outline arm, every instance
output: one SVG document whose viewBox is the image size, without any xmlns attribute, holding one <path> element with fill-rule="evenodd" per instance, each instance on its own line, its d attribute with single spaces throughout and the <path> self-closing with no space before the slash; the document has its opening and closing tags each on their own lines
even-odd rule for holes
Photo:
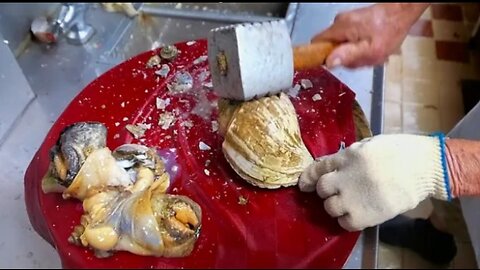
<svg viewBox="0 0 480 270">
<path fill-rule="evenodd" d="M 453 197 L 472 196 L 480 196 L 480 142 L 460 139 L 450 139 L 446 141 L 447 160 L 449 171 L 449 179 L 451 192 Z"/>
<path fill-rule="evenodd" d="M 329 41 L 341 44 L 328 57 L 326 62 L 328 67 L 342 65 L 352 68 L 363 66 L 382 64 L 388 57 L 398 49 L 407 35 L 409 30 L 427 8 L 431 4 L 425 3 L 383 3 L 372 5 L 368 7 L 357 9 L 351 11 L 340 13 L 335 17 L 335 21 L 329 28 L 315 36 L 311 42 L 322 41 Z"/>
</svg>

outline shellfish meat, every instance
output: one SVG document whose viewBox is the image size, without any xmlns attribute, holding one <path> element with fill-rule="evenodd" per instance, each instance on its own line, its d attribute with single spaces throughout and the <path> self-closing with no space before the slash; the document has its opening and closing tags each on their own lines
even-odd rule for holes
<svg viewBox="0 0 480 270">
<path fill-rule="evenodd" d="M 42 181 L 42 188 L 45 193 L 54 192 L 62 193 L 63 198 L 75 198 L 82 201 L 84 213 L 68 240 L 72 243 L 93 249 L 97 257 L 108 257 L 115 251 L 128 251 L 138 255 L 172 257 L 182 257 L 190 254 L 200 233 L 202 212 L 198 204 L 186 196 L 166 194 L 170 181 L 163 162 L 154 149 L 146 146 L 134 144 L 125 144 L 118 147 L 112 152 L 106 145 L 106 128 L 102 123 L 82 122 L 70 126 L 63 130 L 57 143 L 52 150 L 49 170 Z"/>
</svg>

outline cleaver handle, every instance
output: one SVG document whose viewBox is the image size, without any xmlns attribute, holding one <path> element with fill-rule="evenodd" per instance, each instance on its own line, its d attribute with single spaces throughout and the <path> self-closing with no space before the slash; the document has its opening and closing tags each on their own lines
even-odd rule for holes
<svg viewBox="0 0 480 270">
<path fill-rule="evenodd" d="M 329 42 L 317 42 L 306 45 L 297 46 L 293 48 L 294 66 L 294 70 L 302 70 L 314 68 L 324 65 L 327 58 L 332 51 L 336 46 L 336 44 Z"/>
</svg>

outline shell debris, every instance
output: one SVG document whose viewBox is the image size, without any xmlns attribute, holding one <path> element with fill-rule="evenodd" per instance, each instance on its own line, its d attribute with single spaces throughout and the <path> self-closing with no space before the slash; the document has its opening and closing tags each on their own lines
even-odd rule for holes
<svg viewBox="0 0 480 270">
<path fill-rule="evenodd" d="M 158 125 L 162 127 L 161 128 L 165 130 L 169 129 L 171 125 L 175 122 L 175 117 L 173 113 L 169 112 L 165 112 L 165 113 L 160 114 Z"/>
<path fill-rule="evenodd" d="M 302 79 L 300 82 L 301 85 L 303 89 L 308 89 L 313 87 L 313 86 L 312 82 L 308 79 Z"/>
<path fill-rule="evenodd" d="M 211 82 L 206 82 L 201 84 L 203 85 L 203 86 L 209 90 L 213 89 L 213 83 Z"/>
<path fill-rule="evenodd" d="M 246 197 L 240 196 L 238 198 L 238 204 L 241 205 L 246 205 L 248 203 L 248 199 L 244 198 Z"/>
<path fill-rule="evenodd" d="M 160 69 L 155 71 L 155 74 L 161 77 L 166 78 L 169 72 L 170 72 L 170 68 L 167 64 L 163 64 Z"/>
<path fill-rule="evenodd" d="M 188 120 L 183 122 L 179 125 L 181 126 L 189 128 L 193 127 L 193 122 L 190 120 Z"/>
<path fill-rule="evenodd" d="M 201 140 L 199 143 L 199 149 L 203 151 L 207 150 L 211 150 L 211 147 L 203 142 Z"/>
<path fill-rule="evenodd" d="M 203 83 L 207 78 L 210 74 L 210 72 L 205 70 L 203 70 L 198 76 L 198 80 Z"/>
<path fill-rule="evenodd" d="M 302 87 L 298 84 L 296 84 L 291 88 L 289 89 L 288 94 L 289 96 L 293 97 L 297 97 L 299 92 L 301 88 Z"/>
<path fill-rule="evenodd" d="M 219 127 L 219 123 L 218 122 L 214 120 L 214 121 L 211 122 L 212 126 L 212 132 L 214 132 L 218 131 Z"/>
<path fill-rule="evenodd" d="M 146 65 L 147 65 L 148 68 L 153 68 L 159 66 L 161 62 L 161 60 L 160 56 L 156 55 L 153 56 L 148 60 Z"/>
<path fill-rule="evenodd" d="M 195 65 L 203 62 L 207 60 L 208 58 L 208 56 L 206 55 L 204 55 L 199 57 L 193 61 L 193 65 L 194 63 Z"/>
<path fill-rule="evenodd" d="M 317 95 L 316 93 L 313 97 L 312 95 L 312 100 L 314 101 L 318 101 L 322 99 L 321 95 L 317 93 Z"/>
<path fill-rule="evenodd" d="M 165 110 L 165 109 L 170 103 L 170 98 L 162 99 L 157 97 L 156 100 L 156 108 L 159 110 Z"/>
<path fill-rule="evenodd" d="M 134 125 L 130 124 L 126 125 L 126 128 L 135 138 L 136 139 L 142 138 L 147 130 L 151 128 L 151 124 L 147 124 L 142 123 Z"/>
<path fill-rule="evenodd" d="M 175 76 L 175 80 L 172 84 L 168 84 L 167 87 L 170 92 L 175 93 L 180 93 L 185 92 L 189 90 L 193 87 L 193 79 L 189 72 L 177 72 Z"/>
</svg>

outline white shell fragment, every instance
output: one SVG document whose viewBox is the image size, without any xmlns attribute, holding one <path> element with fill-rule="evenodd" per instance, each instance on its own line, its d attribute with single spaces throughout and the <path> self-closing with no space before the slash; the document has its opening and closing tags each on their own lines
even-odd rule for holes
<svg viewBox="0 0 480 270">
<path fill-rule="evenodd" d="M 147 124 L 141 123 L 140 124 L 132 125 L 130 124 L 126 125 L 126 128 L 135 138 L 136 139 L 142 138 L 147 130 L 151 128 L 151 124 Z"/>
<path fill-rule="evenodd" d="M 217 121 L 213 121 L 211 122 L 212 126 L 212 132 L 214 132 L 218 131 L 219 127 L 219 123 Z"/>
<path fill-rule="evenodd" d="M 210 74 L 210 72 L 205 70 L 204 70 L 198 75 L 198 79 L 200 82 L 204 82 Z"/>
<path fill-rule="evenodd" d="M 302 87 L 298 84 L 295 84 L 294 86 L 289 89 L 288 94 L 289 96 L 293 97 L 297 97 L 299 92 L 301 88 Z"/>
<path fill-rule="evenodd" d="M 167 77 L 168 73 L 170 72 L 170 68 L 167 64 L 163 64 L 161 67 L 161 69 L 155 71 L 155 74 L 164 78 Z"/>
<path fill-rule="evenodd" d="M 165 130 L 169 129 L 171 125 L 175 122 L 175 117 L 173 113 L 169 112 L 165 112 L 165 113 L 160 114 L 158 125 L 162 127 L 161 128 Z"/>
<path fill-rule="evenodd" d="M 207 150 L 211 150 L 211 147 L 203 142 L 201 140 L 199 143 L 199 149 L 203 151 Z"/>
<path fill-rule="evenodd" d="M 199 57 L 193 61 L 193 65 L 194 63 L 195 65 L 203 62 L 207 60 L 208 58 L 208 56 L 204 55 Z"/>
<path fill-rule="evenodd" d="M 314 101 L 318 101 L 322 99 L 321 95 L 317 93 L 317 95 L 316 93 L 313 97 L 312 95 L 312 100 Z"/>
<path fill-rule="evenodd" d="M 303 89 L 308 89 L 313 87 L 313 86 L 312 82 L 308 79 L 302 79 L 300 82 L 301 85 Z"/>
<path fill-rule="evenodd" d="M 182 122 L 180 125 L 184 127 L 190 128 L 193 127 L 193 122 L 191 120 L 187 120 L 187 121 Z"/>
<path fill-rule="evenodd" d="M 177 72 L 175 76 L 175 80 L 172 84 L 168 84 L 167 87 L 170 92 L 175 93 L 180 93 L 185 92 L 189 90 L 193 87 L 193 79 L 189 72 Z"/>
<path fill-rule="evenodd" d="M 170 103 L 170 98 L 162 99 L 157 97 L 156 100 L 156 108 L 160 110 L 165 110 L 165 109 Z"/>
<path fill-rule="evenodd" d="M 205 88 L 209 89 L 213 89 L 213 85 L 212 82 L 207 82 L 202 84 Z"/>
</svg>

